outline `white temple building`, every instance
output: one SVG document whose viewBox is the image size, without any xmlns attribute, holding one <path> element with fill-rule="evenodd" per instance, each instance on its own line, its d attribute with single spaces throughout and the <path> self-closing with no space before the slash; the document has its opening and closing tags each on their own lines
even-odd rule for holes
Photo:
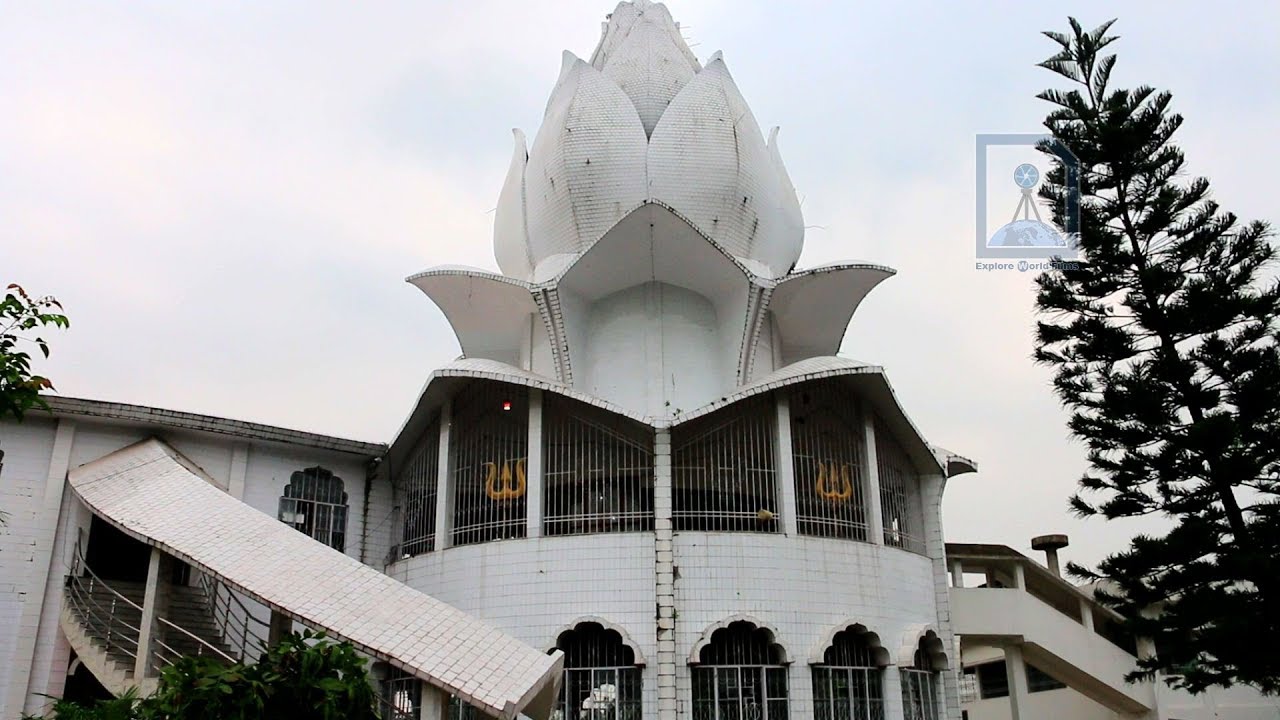
<svg viewBox="0 0 1280 720">
<path fill-rule="evenodd" d="M 48 695 L 86 697 L 154 686 L 157 670 L 181 653 L 251 659 L 258 644 L 297 622 L 354 642 L 373 662 L 388 716 L 405 718 L 481 715 L 566 720 L 950 720 L 993 718 L 1274 718 L 1277 708 L 1252 697 L 1207 708 L 1149 684 L 1125 684 L 1143 644 L 1116 631 L 1116 617 L 1052 571 L 1002 545 L 945 545 L 940 507 L 947 482 L 977 466 L 924 438 L 898 402 L 884 369 L 836 356 L 858 304 L 894 270 L 867 261 L 798 268 L 805 224 L 779 149 L 778 129 L 762 132 L 719 53 L 699 63 L 664 5 L 639 0 L 618 4 L 588 60 L 568 53 L 533 142 L 519 131 L 496 211 L 493 244 L 500 273 L 445 264 L 409 277 L 444 313 L 458 338 L 463 358 L 432 373 L 395 440 L 381 445 L 154 408 L 60 398 L 22 424 L 0 424 L 0 505 L 9 515 L 0 537 L 0 703 L 5 719 L 41 709 Z"/>
</svg>

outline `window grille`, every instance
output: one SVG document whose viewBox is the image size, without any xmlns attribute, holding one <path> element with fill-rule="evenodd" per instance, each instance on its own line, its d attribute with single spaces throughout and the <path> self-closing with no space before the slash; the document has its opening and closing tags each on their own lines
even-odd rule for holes
<svg viewBox="0 0 1280 720">
<path fill-rule="evenodd" d="M 419 446 L 413 453 L 400 476 L 399 487 L 399 501 L 402 519 L 402 534 L 400 548 L 400 557 L 414 556 L 433 550 L 435 546 L 437 488 L 438 480 L 439 423 L 438 418 L 426 429 Z"/>
<path fill-rule="evenodd" d="M 851 627 L 837 633 L 831 646 L 826 649 L 823 663 L 812 667 L 814 695 L 815 720 L 884 720 L 883 670 L 876 658 L 867 633 Z"/>
<path fill-rule="evenodd" d="M 321 467 L 314 467 L 292 473 L 279 502 L 278 519 L 321 542 L 340 551 L 345 551 L 345 535 L 349 505 L 343 482 L 330 471 Z"/>
<path fill-rule="evenodd" d="M 924 554 L 925 549 L 920 530 L 921 515 L 919 491 L 919 477 L 906 453 L 883 424 L 877 421 L 875 429 L 878 472 L 881 496 L 882 518 L 885 544 Z"/>
<path fill-rule="evenodd" d="M 391 668 L 387 679 L 383 683 L 383 720 L 416 720 L 420 719 L 422 681 L 398 668 Z"/>
<path fill-rule="evenodd" d="M 740 620 L 714 632 L 710 642 L 700 653 L 701 664 L 692 667 L 693 720 L 788 720 L 788 689 L 787 672 L 781 648 L 773 642 L 770 632 Z"/>
<path fill-rule="evenodd" d="M 776 412 L 772 395 L 763 394 L 675 427 L 672 432 L 674 496 L 673 517 L 675 530 L 778 532 L 779 510 L 775 466 L 775 430 Z"/>
<path fill-rule="evenodd" d="M 642 720 L 641 668 L 635 665 L 634 652 L 622 642 L 620 634 L 597 623 L 587 622 L 578 625 L 558 638 L 557 647 L 566 654 L 562 687 L 552 714 L 552 720 Z"/>
<path fill-rule="evenodd" d="M 526 535 L 527 484 L 538 480 L 526 476 L 528 433 L 528 393 L 525 387 L 493 382 L 473 382 L 454 397 L 450 444 L 451 464 L 454 487 L 453 544 L 458 545 L 521 537 Z"/>
<path fill-rule="evenodd" d="M 913 666 L 900 668 L 900 675 L 904 712 L 904 720 L 937 720 L 941 717 L 939 705 L 940 673 L 934 669 L 926 651 L 922 648 L 916 651 Z"/>
<path fill-rule="evenodd" d="M 798 386 L 790 392 L 789 401 L 798 531 L 802 534 L 867 541 L 866 504 L 864 494 L 865 430 L 852 394 L 845 385 L 837 381 L 822 381 Z"/>
<path fill-rule="evenodd" d="M 543 409 L 543 461 L 545 496 L 544 532 L 550 535 L 653 530 L 653 455 L 654 433 L 652 428 L 578 401 L 548 393 Z"/>
<path fill-rule="evenodd" d="M 383 683 L 382 720 L 418 720 L 422 717 L 421 706 L 422 681 L 398 668 L 390 668 L 388 677 Z M 448 702 L 448 720 L 476 720 L 480 717 L 474 707 L 461 702 L 460 698 L 450 695 Z"/>
</svg>

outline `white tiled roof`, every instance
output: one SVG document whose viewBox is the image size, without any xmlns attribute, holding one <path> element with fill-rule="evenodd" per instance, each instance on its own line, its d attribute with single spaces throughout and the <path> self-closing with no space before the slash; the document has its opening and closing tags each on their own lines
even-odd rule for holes
<svg viewBox="0 0 1280 720">
<path fill-rule="evenodd" d="M 163 442 L 151 438 L 70 471 L 68 480 L 76 493 L 94 512 L 131 535 L 220 578 L 250 596 L 306 624 L 321 629 L 458 697 L 489 715 L 510 719 L 523 710 L 544 717 L 558 685 L 564 656 L 549 655 L 349 557 L 236 500 L 209 483 L 201 471 Z"/>
</svg>

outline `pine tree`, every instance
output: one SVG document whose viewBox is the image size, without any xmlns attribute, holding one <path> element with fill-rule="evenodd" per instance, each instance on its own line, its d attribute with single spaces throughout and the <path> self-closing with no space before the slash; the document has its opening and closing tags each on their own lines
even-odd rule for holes
<svg viewBox="0 0 1280 720">
<path fill-rule="evenodd" d="M 1077 578 L 1100 580 L 1098 598 L 1126 617 L 1125 625 L 1137 636 L 1154 639 L 1155 655 L 1144 659 L 1130 679 L 1163 678 L 1194 693 L 1213 685 L 1249 684 L 1271 694 L 1280 691 L 1280 429 L 1280 350 L 1276 347 L 1280 292 L 1272 267 L 1277 255 L 1263 222 L 1243 223 L 1211 199 L 1209 180 L 1184 176 L 1184 154 L 1171 140 L 1183 118 L 1170 110 L 1172 95 L 1149 87 L 1112 89 L 1110 80 L 1117 56 L 1101 54 L 1117 37 L 1107 34 L 1114 20 L 1086 33 L 1073 17 L 1070 34 L 1045 32 L 1060 48 L 1041 66 L 1071 81 L 1068 90 L 1049 89 L 1038 96 L 1056 106 L 1044 123 L 1056 140 L 1070 148 L 1079 160 L 1079 264 L 1047 271 L 1038 278 L 1037 361 L 1055 369 L 1055 392 L 1071 412 L 1069 431 L 1086 445 L 1089 468 L 1070 504 L 1075 514 L 1113 519 L 1155 515 L 1169 520 L 1173 528 L 1163 535 L 1140 535 L 1092 571 L 1072 565 Z M 1039 193 L 1055 207 L 1055 220 L 1063 224 L 1069 189 L 1064 167 L 1056 162 Z"/>
</svg>

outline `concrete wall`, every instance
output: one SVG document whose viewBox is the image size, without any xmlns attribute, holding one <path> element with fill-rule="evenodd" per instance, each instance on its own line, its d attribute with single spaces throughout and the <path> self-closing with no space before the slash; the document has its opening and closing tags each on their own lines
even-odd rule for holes
<svg viewBox="0 0 1280 720">
<path fill-rule="evenodd" d="M 856 542 L 767 534 L 682 532 L 675 538 L 678 708 L 682 718 L 688 718 L 691 690 L 687 661 L 697 641 L 726 619 L 746 614 L 772 629 L 791 661 L 790 690 L 792 717 L 803 718 L 811 714 L 810 653 L 823 650 L 832 631 L 859 622 L 878 634 L 895 658 L 904 637 L 914 628 L 936 624 L 932 566 L 929 558 L 897 549 Z M 561 630 L 583 617 L 599 617 L 628 634 L 649 663 L 643 672 L 645 717 L 656 717 L 655 543 L 651 533 L 622 533 L 513 540 L 450 548 L 396 562 L 387 568 L 388 573 L 414 587 L 479 617 L 538 647 L 550 647 Z"/>
</svg>

